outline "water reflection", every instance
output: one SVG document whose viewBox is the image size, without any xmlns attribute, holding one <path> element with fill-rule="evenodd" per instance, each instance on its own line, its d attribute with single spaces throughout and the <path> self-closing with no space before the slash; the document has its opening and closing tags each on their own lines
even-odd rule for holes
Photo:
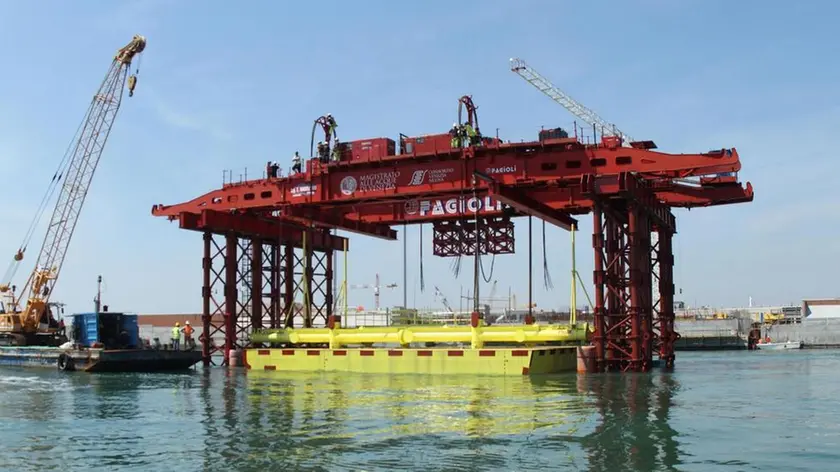
<svg viewBox="0 0 840 472">
<path fill-rule="evenodd" d="M 202 384 L 202 398 L 206 403 L 205 425 L 206 469 L 211 470 L 225 458 L 236 457 L 239 470 L 255 470 L 266 466 L 308 470 L 364 469 L 369 470 L 443 469 L 452 468 L 475 470 L 575 467 L 599 471 L 621 470 L 671 470 L 679 463 L 678 433 L 668 424 L 673 395 L 679 390 L 679 384 L 670 374 L 519 377 L 373 375 L 335 373 L 311 374 L 251 372 L 245 377 L 225 372 L 221 387 L 205 377 Z M 221 392 L 221 398 L 213 398 L 212 391 Z"/>
<path fill-rule="evenodd" d="M 665 373 L 582 376 L 496 377 L 389 376 L 385 375 L 244 373 L 215 369 L 183 375 L 94 375 L 46 370 L 4 369 L 0 374 L 0 470 L 156 470 L 174 468 L 180 471 L 353 470 L 506 470 L 672 470 L 677 467 L 695 470 L 794 470 L 807 463 L 812 469 L 833 470 L 840 431 L 833 414 L 838 408 L 840 356 L 835 351 L 788 355 L 686 354 L 674 374 Z"/>
<path fill-rule="evenodd" d="M 580 443 L 588 451 L 589 471 L 611 471 L 626 468 L 636 471 L 661 470 L 674 470 L 679 463 L 678 433 L 669 424 L 669 415 L 674 395 L 679 389 L 679 384 L 670 373 L 655 372 L 651 374 L 612 374 L 581 376 L 578 380 L 578 389 L 592 396 L 601 420 L 593 432 L 580 439 Z"/>
<path fill-rule="evenodd" d="M 477 456 L 481 456 L 481 470 L 526 464 L 549 466 L 558 462 L 574 463 L 581 460 L 582 454 L 569 455 L 567 446 L 546 450 L 544 441 L 555 435 L 575 435 L 594 413 L 589 397 L 577 391 L 576 376 L 556 377 L 551 382 L 535 381 L 527 376 L 513 378 L 469 376 L 461 377 L 404 375 L 308 374 L 249 372 L 246 378 L 231 374 L 204 376 L 200 395 L 205 404 L 204 416 L 206 457 L 205 468 L 211 469 L 226 457 L 238 456 L 237 469 L 255 470 L 268 465 L 303 470 L 327 470 L 348 469 L 383 470 L 456 467 L 470 471 Z"/>
</svg>

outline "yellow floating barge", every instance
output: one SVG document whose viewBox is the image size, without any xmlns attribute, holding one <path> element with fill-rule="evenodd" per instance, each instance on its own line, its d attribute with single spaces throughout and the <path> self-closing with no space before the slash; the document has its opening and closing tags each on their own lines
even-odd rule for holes
<svg viewBox="0 0 840 472">
<path fill-rule="evenodd" d="M 247 369 L 271 371 L 300 372 L 334 372 L 424 374 L 478 374 L 511 375 L 546 374 L 579 370 L 579 358 L 584 357 L 582 346 L 588 341 L 590 331 L 588 325 L 519 325 L 485 326 L 478 322 L 478 326 L 427 326 L 287 329 L 257 331 L 251 335 L 251 343 L 285 346 L 278 348 L 252 348 L 244 350 L 242 362 Z"/>
</svg>

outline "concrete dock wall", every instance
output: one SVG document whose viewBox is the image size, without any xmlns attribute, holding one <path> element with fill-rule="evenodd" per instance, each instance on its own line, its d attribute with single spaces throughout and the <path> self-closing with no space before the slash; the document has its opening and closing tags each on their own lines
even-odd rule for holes
<svg viewBox="0 0 840 472">
<path fill-rule="evenodd" d="M 764 330 L 763 334 L 770 337 L 774 341 L 800 341 L 804 343 L 804 347 L 810 347 L 814 348 L 825 347 L 840 347 L 840 319 L 806 319 L 800 324 L 779 325 L 773 326 L 768 329 Z"/>
<path fill-rule="evenodd" d="M 746 336 L 750 324 L 750 320 L 728 319 L 719 320 L 676 320 L 674 329 L 682 336 L 675 344 L 675 350 L 713 350 L 746 349 Z"/>
</svg>

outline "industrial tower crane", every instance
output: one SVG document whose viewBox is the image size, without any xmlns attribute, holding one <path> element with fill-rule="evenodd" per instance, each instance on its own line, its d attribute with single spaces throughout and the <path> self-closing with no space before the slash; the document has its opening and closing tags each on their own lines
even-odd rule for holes
<svg viewBox="0 0 840 472">
<path fill-rule="evenodd" d="M 395 283 L 387 284 L 383 286 L 380 285 L 380 278 L 378 272 L 375 277 L 375 285 L 366 284 L 358 285 L 351 285 L 350 288 L 353 289 L 368 289 L 373 288 L 374 292 L 375 302 L 375 310 L 379 312 L 380 306 L 380 288 L 395 288 L 399 286 Z"/>
<path fill-rule="evenodd" d="M 651 141 L 637 142 L 621 131 L 613 124 L 609 124 L 596 113 L 575 100 L 554 85 L 519 58 L 510 58 L 510 69 L 536 88 L 568 110 L 572 114 L 594 127 L 602 129 L 602 135 L 620 137 L 622 146 L 631 147 L 656 148 Z M 572 290 L 574 293 L 576 281 L 580 277 L 573 265 L 572 272 Z M 672 179 L 673 182 L 695 184 L 698 183 L 692 179 Z M 651 237 L 653 245 L 658 244 L 658 233 L 652 232 Z M 657 264 L 653 269 L 656 278 L 659 279 L 659 267 Z M 581 286 L 586 290 L 581 281 Z"/>
<path fill-rule="evenodd" d="M 510 58 L 510 70 L 516 73 L 536 88 L 564 107 L 571 113 L 595 128 L 600 128 L 603 135 L 620 137 L 623 146 L 628 146 L 635 141 L 620 130 L 613 124 L 608 123 L 596 113 L 575 100 L 554 85 L 547 79 L 537 72 L 522 60 L 518 58 Z"/>
<path fill-rule="evenodd" d="M 127 45 L 118 50 L 104 79 L 94 96 L 78 132 L 74 147 L 69 148 L 57 170 L 24 239 L 0 285 L 0 290 L 5 296 L 7 303 L 0 305 L 0 343 L 22 345 L 55 345 L 65 341 L 51 312 L 49 300 L 59 276 L 66 254 L 95 171 L 120 106 L 126 83 L 131 97 L 136 85 L 136 74 L 129 75 L 132 60 L 146 48 L 146 38 L 136 34 Z M 59 195 L 36 263 L 19 296 L 15 296 L 16 287 L 11 285 L 11 281 L 37 225 L 53 192 L 60 186 Z M 24 308 L 19 310 L 19 300 L 26 300 Z"/>
</svg>

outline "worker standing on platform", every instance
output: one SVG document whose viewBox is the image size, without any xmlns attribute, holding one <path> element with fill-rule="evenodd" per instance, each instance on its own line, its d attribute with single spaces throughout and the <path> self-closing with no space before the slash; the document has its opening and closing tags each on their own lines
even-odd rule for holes
<svg viewBox="0 0 840 472">
<path fill-rule="evenodd" d="M 179 350 L 180 338 L 181 331 L 179 322 L 176 322 L 174 327 L 172 328 L 171 335 L 171 339 L 173 350 Z"/>
<path fill-rule="evenodd" d="M 329 144 L 324 142 L 319 142 L 317 146 L 317 157 L 321 163 L 327 163 L 329 159 Z"/>
<path fill-rule="evenodd" d="M 276 161 L 272 162 L 269 162 L 268 169 L 268 178 L 277 178 L 278 176 L 279 167 L 278 163 Z"/>
<path fill-rule="evenodd" d="M 457 123 L 453 123 L 453 125 L 449 132 L 451 139 L 451 148 L 461 148 L 461 135 L 459 127 Z"/>
<path fill-rule="evenodd" d="M 476 131 L 469 122 L 464 124 L 464 128 L 466 141 L 468 146 L 476 146 L 479 142 L 478 135 Z"/>
<path fill-rule="evenodd" d="M 192 337 L 194 330 L 190 324 L 189 320 L 185 321 L 185 325 L 182 329 L 184 336 L 184 346 L 185 350 L 192 350 L 195 345 Z"/>
<path fill-rule="evenodd" d="M 340 162 L 341 152 L 339 141 L 337 137 L 334 143 L 331 155 L 332 162 Z"/>
<path fill-rule="evenodd" d="M 328 123 L 327 142 L 329 142 L 331 136 L 335 135 L 336 134 L 335 129 L 337 128 L 337 124 L 335 120 L 329 112 L 326 116 L 327 122 Z"/>
<path fill-rule="evenodd" d="M 292 164 L 292 170 L 291 168 L 292 173 L 301 173 L 301 159 L 298 152 L 296 151 L 293 157 Z"/>
</svg>

